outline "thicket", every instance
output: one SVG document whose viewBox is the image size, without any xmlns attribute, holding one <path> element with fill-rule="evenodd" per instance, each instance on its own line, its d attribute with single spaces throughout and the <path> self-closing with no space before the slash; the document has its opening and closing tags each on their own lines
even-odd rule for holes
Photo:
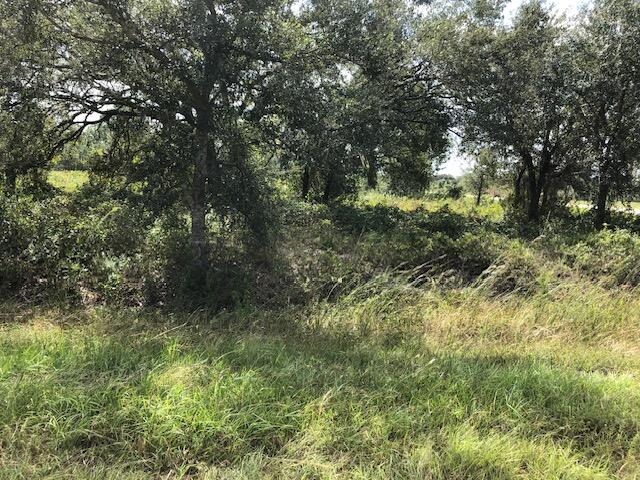
<svg viewBox="0 0 640 480">
<path fill-rule="evenodd" d="M 472 287 L 493 295 L 512 293 L 527 295 L 549 290 L 569 279 L 593 280 L 609 287 L 636 287 L 640 282 L 640 223 L 634 215 L 618 214 L 617 223 L 602 231 L 592 230 L 589 213 L 574 209 L 527 228 L 496 201 L 487 198 L 478 208 L 470 197 L 457 200 L 421 200 L 384 194 L 368 195 L 329 204 L 303 202 L 282 190 L 272 205 L 279 221 L 269 243 L 246 242 L 246 235 L 222 219 L 212 223 L 211 267 L 205 279 L 189 269 L 193 261 L 187 212 L 176 207 L 158 216 L 134 198 L 118 198 L 97 193 L 95 185 L 87 184 L 73 193 L 60 192 L 44 199 L 23 196 L 1 197 L 0 264 L 0 285 L 2 296 L 34 301 L 193 309 L 201 305 L 218 310 L 237 306 L 274 307 L 338 300 L 383 275 L 396 276 L 412 286 L 429 285 L 442 291 Z"/>
</svg>

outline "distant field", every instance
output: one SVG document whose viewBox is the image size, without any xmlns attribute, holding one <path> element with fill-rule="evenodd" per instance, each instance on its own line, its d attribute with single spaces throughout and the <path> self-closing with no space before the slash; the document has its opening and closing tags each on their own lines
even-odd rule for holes
<svg viewBox="0 0 640 480">
<path fill-rule="evenodd" d="M 394 207 L 408 213 L 421 209 L 432 212 L 436 211 L 443 208 L 447 208 L 456 213 L 461 214 L 476 214 L 496 220 L 502 218 L 504 211 L 502 206 L 499 202 L 495 202 L 491 199 L 485 198 L 480 206 L 476 206 L 475 198 L 471 196 L 466 196 L 457 200 L 450 199 L 436 200 L 432 200 L 386 194 L 374 191 L 367 191 L 362 194 L 359 203 L 365 206 L 373 206 Z"/>
<path fill-rule="evenodd" d="M 74 170 L 64 170 L 60 171 L 50 171 L 48 180 L 53 186 L 69 193 L 76 190 L 88 181 L 88 174 L 86 171 Z"/>
<path fill-rule="evenodd" d="M 617 202 L 613 204 L 613 208 L 619 210 L 625 210 L 625 211 L 630 209 L 640 213 L 640 202 L 630 202 L 630 204 L 625 204 L 621 202 Z M 592 207 L 592 202 L 585 200 L 579 200 L 572 203 L 579 208 L 587 209 Z"/>
</svg>

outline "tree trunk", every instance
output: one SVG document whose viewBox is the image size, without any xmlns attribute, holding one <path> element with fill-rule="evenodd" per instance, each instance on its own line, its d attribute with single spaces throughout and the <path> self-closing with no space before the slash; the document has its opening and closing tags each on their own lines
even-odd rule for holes
<svg viewBox="0 0 640 480">
<path fill-rule="evenodd" d="M 367 185 L 369 189 L 375 189 L 378 183 L 378 179 L 377 177 L 378 173 L 377 169 L 378 169 L 375 152 L 371 151 L 367 157 Z"/>
<path fill-rule="evenodd" d="M 482 194 L 484 187 L 484 174 L 481 174 L 480 177 L 479 185 L 477 193 L 476 202 L 476 206 L 480 206 L 481 202 Z"/>
<path fill-rule="evenodd" d="M 323 199 L 324 203 L 328 203 L 329 201 L 333 199 L 334 193 L 334 184 L 335 180 L 334 178 L 334 174 L 331 169 L 328 173 L 326 181 L 324 190 Z"/>
<path fill-rule="evenodd" d="M 196 133 L 197 150 L 196 155 L 192 183 L 191 227 L 191 241 L 194 254 L 194 265 L 195 270 L 205 275 L 209 267 L 208 258 L 206 220 L 206 190 L 208 171 L 208 119 L 204 118 L 199 121 Z"/>
<path fill-rule="evenodd" d="M 601 229 L 607 220 L 608 215 L 607 204 L 610 188 L 608 182 L 601 181 L 599 184 L 596 205 L 595 217 L 594 224 L 597 229 Z"/>
<path fill-rule="evenodd" d="M 540 209 L 545 210 L 547 209 L 550 193 L 550 173 L 552 161 L 552 152 L 545 146 L 541 154 L 541 160 L 539 168 L 537 186 L 538 217 L 535 220 L 539 219 L 540 213 Z"/>
<path fill-rule="evenodd" d="M 528 194 L 527 216 L 528 220 L 535 222 L 539 220 L 540 212 L 540 199 L 541 191 L 539 187 L 540 181 L 542 179 L 536 179 L 536 171 L 531 154 L 527 152 L 523 154 L 524 164 L 528 174 L 527 183 L 527 196 Z"/>
<path fill-rule="evenodd" d="M 310 168 L 308 164 L 305 164 L 303 171 L 302 178 L 302 197 L 303 199 L 307 199 L 310 190 L 311 178 L 310 172 Z"/>
<path fill-rule="evenodd" d="M 5 189 L 7 196 L 14 196 L 16 192 L 17 182 L 17 175 L 15 169 L 10 169 L 6 172 L 5 181 Z"/>
<path fill-rule="evenodd" d="M 553 188 L 552 190 L 551 180 L 547 177 L 544 182 L 542 189 L 542 212 L 548 212 L 551 206 L 552 194 Z"/>
<path fill-rule="evenodd" d="M 531 178 L 528 183 L 528 201 L 527 216 L 528 220 L 535 222 L 539 220 L 540 216 L 540 192 L 538 188 L 537 182 L 535 180 L 535 175 L 531 175 Z"/>
<path fill-rule="evenodd" d="M 519 169 L 515 179 L 514 188 L 514 206 L 519 207 L 522 203 L 522 181 L 526 169 L 524 166 Z"/>
</svg>

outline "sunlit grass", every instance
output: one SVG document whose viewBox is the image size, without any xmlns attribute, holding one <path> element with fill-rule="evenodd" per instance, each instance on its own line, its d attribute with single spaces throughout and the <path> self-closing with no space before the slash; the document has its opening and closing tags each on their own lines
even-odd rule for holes
<svg viewBox="0 0 640 480">
<path fill-rule="evenodd" d="M 640 212 L 640 202 L 635 201 L 633 202 L 618 202 L 613 203 L 612 208 L 621 211 L 626 211 L 631 210 L 636 212 Z M 575 206 L 582 209 L 590 209 L 593 205 L 591 201 L 585 200 L 576 200 L 569 205 Z"/>
<path fill-rule="evenodd" d="M 640 352 L 634 340 L 640 335 L 640 301 L 637 292 L 611 292 L 594 287 L 570 286 L 553 294 L 492 299 L 474 290 L 463 290 L 453 296 L 399 285 L 377 293 L 348 297 L 337 303 L 276 312 L 246 311 L 241 314 L 172 316 L 132 311 L 91 310 L 68 313 L 3 306 L 0 340 L 0 430 L 0 466 L 3 478 L 43 478 L 54 473 L 65 478 L 487 478 L 636 478 L 640 473 Z"/>
<path fill-rule="evenodd" d="M 74 192 L 88 181 L 88 172 L 79 170 L 64 170 L 60 171 L 50 171 L 48 181 L 55 187 L 60 189 L 65 192 L 70 193 Z"/>
<path fill-rule="evenodd" d="M 501 219 L 504 214 L 504 210 L 500 202 L 494 200 L 489 198 L 484 198 L 480 206 L 477 206 L 473 197 L 469 196 L 465 196 L 459 199 L 428 200 L 424 198 L 420 198 L 400 196 L 373 191 L 366 191 L 360 197 L 360 203 L 372 206 L 379 205 L 387 207 L 394 207 L 406 212 L 411 212 L 421 209 L 431 212 L 439 210 L 443 208 L 448 208 L 455 213 L 466 214 L 472 213 L 487 217 L 496 220 Z"/>
</svg>

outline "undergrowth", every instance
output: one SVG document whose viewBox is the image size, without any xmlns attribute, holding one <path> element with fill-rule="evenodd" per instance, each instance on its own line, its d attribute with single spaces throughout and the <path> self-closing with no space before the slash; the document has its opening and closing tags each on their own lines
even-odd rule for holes
<svg viewBox="0 0 640 480">
<path fill-rule="evenodd" d="M 50 204 L 3 203 L 3 289 L 16 292 L 0 305 L 0 478 L 358 479 L 635 478 L 640 477 L 640 298 L 638 294 L 640 246 L 634 224 L 621 222 L 597 233 L 590 230 L 582 212 L 568 212 L 537 227 L 512 222 L 498 202 L 485 202 L 478 208 L 469 201 L 416 200 L 370 193 L 359 200 L 325 206 L 288 200 L 282 204 L 280 236 L 268 263 L 229 242 L 216 244 L 215 269 L 209 285 L 218 301 L 208 309 L 176 308 L 170 295 L 190 287 L 176 284 L 175 273 L 188 261 L 180 215 L 154 222 L 125 200 L 90 206 L 82 223 L 75 222 L 78 199 L 62 198 Z M 50 210 L 68 208 L 68 216 L 49 217 Z M 65 298 L 42 296 L 54 286 Z"/>
<path fill-rule="evenodd" d="M 205 312 L 170 316 L 157 312 L 101 308 L 71 311 L 4 305 L 0 355 L 1 428 L 0 463 L 4 478 L 450 478 L 633 478 L 640 473 L 640 358 L 635 340 L 640 332 L 640 301 L 636 291 L 612 293 L 603 287 L 566 283 L 560 288 L 523 297 L 515 292 L 495 299 L 475 287 L 444 293 L 383 274 L 335 302 L 270 311 L 248 310 L 211 316 Z"/>
</svg>

